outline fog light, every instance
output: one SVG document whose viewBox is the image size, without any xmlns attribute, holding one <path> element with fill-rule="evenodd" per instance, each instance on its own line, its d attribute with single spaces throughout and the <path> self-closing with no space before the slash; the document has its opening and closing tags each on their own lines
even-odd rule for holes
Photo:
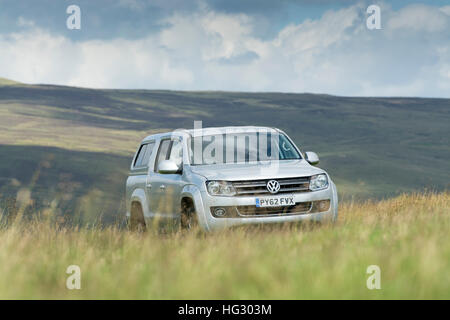
<svg viewBox="0 0 450 320">
<path fill-rule="evenodd" d="M 328 211 L 330 208 L 330 200 L 321 200 L 317 201 L 314 201 L 313 204 L 311 212 L 314 213 Z"/>
<path fill-rule="evenodd" d="M 324 201 L 319 201 L 319 211 L 321 212 L 329 210 L 330 206 L 330 201 L 328 200 L 322 200 Z"/>
<path fill-rule="evenodd" d="M 216 208 L 214 211 L 214 215 L 218 217 L 224 217 L 226 214 L 226 210 L 223 208 Z"/>
</svg>

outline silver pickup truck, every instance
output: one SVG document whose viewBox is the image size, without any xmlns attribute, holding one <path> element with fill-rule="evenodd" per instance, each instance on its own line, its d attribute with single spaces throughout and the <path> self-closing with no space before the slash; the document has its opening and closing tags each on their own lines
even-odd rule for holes
<svg viewBox="0 0 450 320">
<path fill-rule="evenodd" d="M 127 221 L 132 230 L 142 230 L 156 219 L 176 221 L 182 228 L 189 229 L 197 226 L 206 231 L 211 231 L 238 225 L 296 222 L 305 220 L 314 221 L 336 221 L 338 212 L 338 200 L 336 187 L 326 172 L 316 167 L 319 161 L 318 156 L 312 152 L 301 153 L 289 137 L 279 129 L 263 127 L 224 127 L 182 130 L 148 136 L 141 143 L 133 159 L 126 185 L 126 195 Z"/>
</svg>

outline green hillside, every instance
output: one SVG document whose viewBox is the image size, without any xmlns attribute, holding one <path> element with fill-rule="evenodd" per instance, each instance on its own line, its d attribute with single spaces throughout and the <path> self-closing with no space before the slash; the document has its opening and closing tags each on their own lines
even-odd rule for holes
<svg viewBox="0 0 450 320">
<path fill-rule="evenodd" d="M 0 77 L 0 86 L 13 85 L 17 85 L 22 83 L 20 83 L 9 79 L 3 78 Z"/>
<path fill-rule="evenodd" d="M 450 128 L 450 99 L 394 98 L 356 98 L 309 94 L 153 91 L 143 90 L 99 90 L 43 85 L 3 85 L 0 81 L 0 190 L 1 206 L 5 207 L 5 199 L 14 198 L 19 194 L 17 206 L 47 208 L 57 208 L 61 214 L 86 220 L 102 215 L 109 221 L 124 211 L 124 183 L 131 158 L 141 138 L 151 133 L 181 128 L 192 128 L 194 120 L 202 120 L 204 126 L 247 125 L 261 125 L 278 127 L 287 132 L 304 151 L 316 151 L 322 160 L 320 165 L 335 178 L 342 200 L 390 197 L 402 192 L 427 189 L 439 190 L 448 189 L 450 178 Z"/>
</svg>

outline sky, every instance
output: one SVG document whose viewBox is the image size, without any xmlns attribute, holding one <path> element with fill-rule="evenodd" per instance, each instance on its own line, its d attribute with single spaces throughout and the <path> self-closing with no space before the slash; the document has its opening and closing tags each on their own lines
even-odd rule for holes
<svg viewBox="0 0 450 320">
<path fill-rule="evenodd" d="M 421 1 L 329 0 L 149 0 L 0 0 L 0 77 L 28 83 L 42 83 L 99 88 L 194 90 L 297 92 L 324 93 L 345 96 L 395 96 L 450 97 L 450 0 Z M 65 24 L 69 16 L 65 11 L 69 5 L 78 5 L 81 11 L 81 30 L 69 30 Z M 366 22 L 371 15 L 366 9 L 374 4 L 380 7 L 381 29 L 368 29 Z"/>
</svg>

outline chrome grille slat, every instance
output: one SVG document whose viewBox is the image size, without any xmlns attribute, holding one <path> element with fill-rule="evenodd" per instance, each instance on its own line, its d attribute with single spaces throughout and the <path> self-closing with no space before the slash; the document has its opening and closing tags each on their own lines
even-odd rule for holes
<svg viewBox="0 0 450 320">
<path fill-rule="evenodd" d="M 246 188 L 261 187 L 265 187 L 266 185 L 266 183 L 259 183 L 261 184 L 257 184 L 235 185 L 233 186 L 240 188 Z"/>
<path fill-rule="evenodd" d="M 297 181 L 287 182 L 279 181 L 279 182 L 281 186 L 285 185 L 289 185 L 302 184 L 308 183 L 308 181 Z"/>
<path fill-rule="evenodd" d="M 246 191 L 239 191 L 238 194 L 252 194 L 256 192 L 253 190 L 248 190 Z"/>
<path fill-rule="evenodd" d="M 279 190 L 285 192 L 298 191 L 302 191 L 309 190 L 309 187 L 305 187 L 307 188 L 284 188 Z"/>
</svg>

